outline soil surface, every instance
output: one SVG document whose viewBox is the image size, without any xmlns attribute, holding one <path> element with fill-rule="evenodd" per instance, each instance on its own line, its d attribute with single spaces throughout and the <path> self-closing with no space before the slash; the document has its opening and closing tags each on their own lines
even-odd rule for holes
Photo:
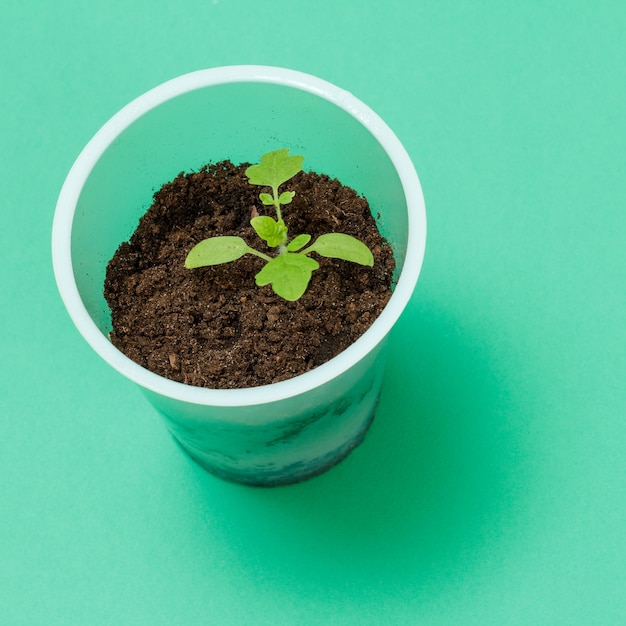
<svg viewBox="0 0 626 626">
<path fill-rule="evenodd" d="M 250 254 L 228 264 L 189 270 L 183 264 L 190 249 L 204 238 L 219 235 L 238 235 L 258 250 L 272 254 L 248 223 L 255 214 L 275 216 L 273 207 L 264 207 L 258 193 L 272 190 L 250 185 L 244 173 L 248 163 L 237 166 L 226 160 L 177 177 L 155 193 L 153 204 L 141 220 L 131 239 L 121 245 L 108 265 L 104 293 L 112 313 L 112 343 L 132 360 L 158 374 L 183 383 L 212 388 L 241 388 L 268 384 L 296 376 L 317 367 L 345 349 L 368 329 L 390 298 L 394 261 L 391 248 L 379 233 L 366 200 L 328 176 L 302 171 L 280 188 L 297 192 L 291 204 L 284 206 L 283 215 L 291 238 L 305 232 L 315 237 L 328 232 L 342 232 L 359 238 L 372 250 L 375 260 L 373 268 L 311 254 L 319 263 L 305 294 L 296 302 L 288 302 L 273 293 L 271 286 L 256 287 L 255 275 L 265 265 L 263 260 Z"/>
</svg>

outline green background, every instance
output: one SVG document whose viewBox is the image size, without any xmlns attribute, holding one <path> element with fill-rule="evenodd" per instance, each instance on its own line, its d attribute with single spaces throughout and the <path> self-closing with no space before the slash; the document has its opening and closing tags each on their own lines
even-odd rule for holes
<svg viewBox="0 0 626 626">
<path fill-rule="evenodd" d="M 626 623 L 626 471 L 624 418 L 626 414 L 626 5 L 622 2 L 475 2 L 174 0 L 161 2 L 5 0 L 0 21 L 1 292 L 0 499 L 0 624 L 232 624 L 617 625 Z M 202 472 L 180 453 L 141 394 L 96 356 L 74 329 L 55 289 L 50 260 L 50 232 L 56 197 L 73 160 L 98 128 L 127 102 L 161 82 L 191 70 L 236 63 L 280 65 L 318 75 L 354 93 L 388 121 L 413 158 L 424 189 L 429 222 L 427 252 L 417 291 L 391 340 L 391 357 L 379 412 L 365 443 L 340 466 L 315 480 L 289 488 L 259 490 L 223 483 Z"/>
</svg>

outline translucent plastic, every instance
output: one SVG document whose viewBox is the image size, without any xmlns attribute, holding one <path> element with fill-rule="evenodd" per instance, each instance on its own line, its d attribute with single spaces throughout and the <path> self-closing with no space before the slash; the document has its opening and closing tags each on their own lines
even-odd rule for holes
<svg viewBox="0 0 626 626">
<path fill-rule="evenodd" d="M 382 379 L 385 338 L 411 296 L 421 267 L 426 235 L 425 209 L 419 181 L 409 158 L 395 135 L 374 112 L 347 92 L 315 77 L 289 70 L 257 66 L 235 66 L 198 71 L 164 83 L 127 105 L 94 136 L 75 162 L 59 196 L 53 230 L 53 262 L 60 293 L 76 326 L 93 348 L 116 369 L 139 385 L 164 418 L 172 433 L 186 451 L 209 470 L 228 479 L 253 484 L 281 484 L 309 477 L 338 462 L 362 439 L 374 413 Z M 365 335 L 343 353 L 307 374 L 269 386 L 238 390 L 202 389 L 167 380 L 130 361 L 109 342 L 110 315 L 102 293 L 106 265 L 121 242 L 128 239 L 150 204 L 155 190 L 182 171 L 196 170 L 204 164 L 228 158 L 234 162 L 257 161 L 261 154 L 281 146 L 305 156 L 304 168 L 334 176 L 367 197 L 380 227 L 393 246 L 398 268 L 398 282 L 389 304 Z"/>
</svg>

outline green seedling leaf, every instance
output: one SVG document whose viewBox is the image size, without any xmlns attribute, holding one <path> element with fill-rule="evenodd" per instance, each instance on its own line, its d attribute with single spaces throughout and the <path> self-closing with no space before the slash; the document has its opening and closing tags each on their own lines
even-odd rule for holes
<svg viewBox="0 0 626 626">
<path fill-rule="evenodd" d="M 271 194 L 265 193 L 260 193 L 259 196 L 261 200 L 264 205 L 273 205 L 274 201 Z"/>
<path fill-rule="evenodd" d="M 194 246 L 188 254 L 185 261 L 185 267 L 189 269 L 226 263 L 236 260 L 251 250 L 242 238 L 233 236 L 219 236 L 206 239 Z"/>
<path fill-rule="evenodd" d="M 295 197 L 295 192 L 290 191 L 286 191 L 281 193 L 278 199 L 279 203 L 285 205 L 283 204 L 288 204 L 292 202 L 294 195 Z"/>
<path fill-rule="evenodd" d="M 306 234 L 302 234 L 295 237 L 286 247 L 288 251 L 293 252 L 300 250 L 303 247 L 310 241 L 311 235 Z"/>
<path fill-rule="evenodd" d="M 320 236 L 305 252 L 308 253 L 314 251 L 322 256 L 332 258 L 336 258 L 371 267 L 374 263 L 373 255 L 366 245 L 352 236 L 340 233 L 328 233 Z"/>
<path fill-rule="evenodd" d="M 298 300 L 305 292 L 310 281 L 312 272 L 320 267 L 317 261 L 299 253 L 288 252 L 270 260 L 256 276 L 256 285 L 261 286 L 271 284 L 274 292 L 285 300 L 292 301 Z"/>
<path fill-rule="evenodd" d="M 282 220 L 277 221 L 268 216 L 257 216 L 250 221 L 252 226 L 259 236 L 261 238 L 267 242 L 268 246 L 275 247 L 285 244 L 287 239 L 287 228 Z"/>
<path fill-rule="evenodd" d="M 302 169 L 303 156 L 288 156 L 289 150 L 284 148 L 264 154 L 261 158 L 261 162 L 246 169 L 245 173 L 249 180 L 250 184 L 265 186 L 269 186 L 276 190 L 283 183 L 290 179 Z"/>
</svg>

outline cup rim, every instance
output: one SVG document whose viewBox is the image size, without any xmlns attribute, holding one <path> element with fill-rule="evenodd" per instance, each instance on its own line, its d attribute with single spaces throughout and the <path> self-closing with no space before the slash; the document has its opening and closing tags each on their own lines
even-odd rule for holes
<svg viewBox="0 0 626 626">
<path fill-rule="evenodd" d="M 62 186 L 55 209 L 52 232 L 52 262 L 58 290 L 74 324 L 91 347 L 113 368 L 143 388 L 171 399 L 204 406 L 248 406 L 278 401 L 302 394 L 321 386 L 347 371 L 362 359 L 384 340 L 411 298 L 422 266 L 426 240 L 426 215 L 421 185 L 409 155 L 389 126 L 369 107 L 349 92 L 313 75 L 286 68 L 256 65 L 236 65 L 197 70 L 171 79 L 138 96 L 109 119 L 85 146 L 71 168 Z M 230 83 L 269 83 L 305 91 L 328 101 L 350 114 L 372 134 L 387 154 L 398 174 L 406 199 L 409 229 L 405 262 L 390 300 L 372 326 L 356 341 L 332 359 L 310 371 L 290 379 L 268 385 L 238 389 L 212 389 L 188 385 L 165 378 L 137 364 L 116 348 L 97 326 L 89 314 L 80 296 L 73 271 L 71 253 L 71 234 L 74 215 L 82 189 L 99 158 L 124 130 L 152 109 L 176 97 L 195 90 Z"/>
</svg>

